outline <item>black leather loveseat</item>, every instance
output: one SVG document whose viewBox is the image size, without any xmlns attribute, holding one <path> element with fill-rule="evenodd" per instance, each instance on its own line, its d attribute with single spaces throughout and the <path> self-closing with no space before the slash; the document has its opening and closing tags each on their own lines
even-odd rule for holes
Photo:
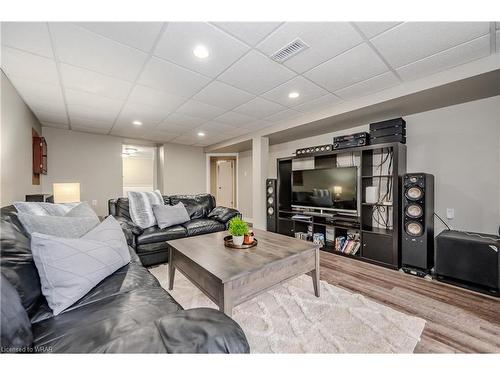
<svg viewBox="0 0 500 375">
<path fill-rule="evenodd" d="M 241 214 L 237 210 L 224 207 L 216 207 L 215 198 L 209 194 L 200 194 L 196 195 L 181 195 L 163 196 L 165 204 L 174 205 L 182 201 L 190 216 L 190 221 L 181 225 L 175 225 L 161 230 L 158 226 L 142 229 L 134 224 L 131 219 L 129 211 L 129 203 L 128 198 L 122 198 L 112 199 L 108 201 L 109 214 L 114 216 L 120 223 L 129 243 L 135 250 L 140 258 L 143 265 L 148 266 L 168 262 L 168 252 L 166 241 L 192 236 L 222 231 L 226 229 L 230 219 Z"/>
<path fill-rule="evenodd" d="M 130 248 L 132 261 L 102 281 L 80 300 L 57 316 L 53 316 L 41 291 L 39 276 L 30 251 L 30 241 L 18 219 L 16 209 L 12 206 L 1 208 L 0 264 L 1 268 L 1 353 L 24 352 L 61 352 L 78 353 L 103 352 L 126 353 L 244 353 L 249 351 L 248 343 L 243 332 L 237 323 L 219 311 L 205 308 L 185 310 L 160 286 L 158 282 L 140 262 L 134 251 Z"/>
</svg>

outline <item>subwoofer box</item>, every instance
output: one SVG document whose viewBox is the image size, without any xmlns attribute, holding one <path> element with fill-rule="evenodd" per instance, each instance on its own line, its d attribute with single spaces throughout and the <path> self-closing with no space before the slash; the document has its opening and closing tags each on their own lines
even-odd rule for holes
<svg viewBox="0 0 500 375">
<path fill-rule="evenodd" d="M 447 230 L 442 232 L 436 237 L 435 262 L 435 275 L 437 280 L 450 283 L 477 291 L 499 296 L 500 294 L 500 258 L 499 254 L 500 242 L 500 236 L 485 234 Z"/>
</svg>

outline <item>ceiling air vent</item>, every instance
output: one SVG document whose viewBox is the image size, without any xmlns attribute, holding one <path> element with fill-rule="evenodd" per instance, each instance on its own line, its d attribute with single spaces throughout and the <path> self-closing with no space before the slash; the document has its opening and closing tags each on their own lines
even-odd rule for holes
<svg viewBox="0 0 500 375">
<path fill-rule="evenodd" d="M 297 38 L 273 54 L 270 58 L 278 63 L 282 63 L 293 56 L 310 47 L 299 38 Z"/>
</svg>

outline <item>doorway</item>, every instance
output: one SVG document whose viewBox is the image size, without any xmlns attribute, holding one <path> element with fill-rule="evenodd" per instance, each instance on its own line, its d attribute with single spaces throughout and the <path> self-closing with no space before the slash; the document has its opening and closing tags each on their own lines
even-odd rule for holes
<svg viewBox="0 0 500 375">
<path fill-rule="evenodd" d="M 235 208 L 237 207 L 236 194 L 237 173 L 236 172 L 237 164 L 236 166 L 237 161 L 235 156 L 210 156 L 210 192 L 216 199 L 216 205 L 221 206 Z"/>
<path fill-rule="evenodd" d="M 122 145 L 122 152 L 123 176 L 123 196 L 127 196 L 127 191 L 133 191 L 150 192 L 157 188 L 156 163 L 157 163 L 156 152 L 156 147 L 152 146 Z"/>
</svg>

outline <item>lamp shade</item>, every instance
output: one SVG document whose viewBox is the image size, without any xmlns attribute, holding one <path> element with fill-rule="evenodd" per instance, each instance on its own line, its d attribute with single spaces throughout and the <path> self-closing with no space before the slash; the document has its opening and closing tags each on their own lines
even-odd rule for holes
<svg viewBox="0 0 500 375">
<path fill-rule="evenodd" d="M 340 186 L 334 186 L 334 194 L 338 195 L 342 194 L 342 187 Z"/>
<path fill-rule="evenodd" d="M 80 183 L 54 183 L 53 185 L 54 203 L 71 203 L 80 202 Z"/>
</svg>

